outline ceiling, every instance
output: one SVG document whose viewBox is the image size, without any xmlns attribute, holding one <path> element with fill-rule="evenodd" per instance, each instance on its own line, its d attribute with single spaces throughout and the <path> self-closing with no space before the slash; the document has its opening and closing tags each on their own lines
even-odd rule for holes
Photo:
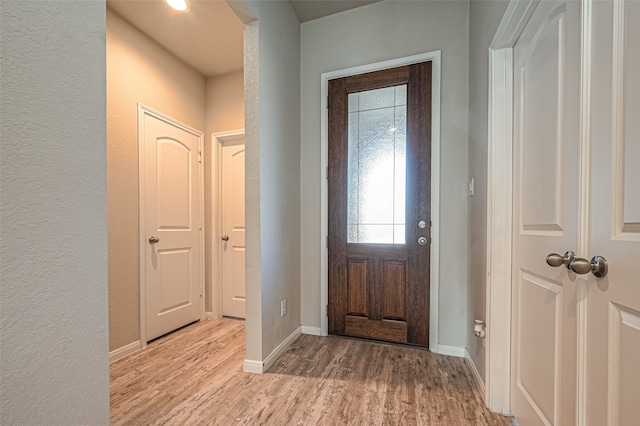
<svg viewBox="0 0 640 426">
<path fill-rule="evenodd" d="M 127 21 L 206 77 L 216 76 L 243 69 L 243 25 L 228 5 L 225 0 L 191 0 L 189 13 L 176 12 L 166 6 L 163 0 L 107 0 L 107 6 Z M 300 21 L 304 22 L 376 2 L 381 0 L 290 0 L 291 4 Z"/>
<path fill-rule="evenodd" d="M 305 22 L 334 14 L 359 7 L 369 4 L 377 2 L 382 0 L 297 0 L 289 0 L 300 22 Z"/>
</svg>

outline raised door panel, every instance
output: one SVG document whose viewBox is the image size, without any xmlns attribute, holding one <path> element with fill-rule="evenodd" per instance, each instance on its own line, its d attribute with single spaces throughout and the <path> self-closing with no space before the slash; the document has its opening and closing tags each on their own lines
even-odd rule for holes
<svg viewBox="0 0 640 426">
<path fill-rule="evenodd" d="M 640 122 L 638 115 L 640 104 L 640 57 L 637 44 L 640 39 L 640 7 L 636 1 L 618 1 L 614 2 L 613 67 L 613 86 L 612 109 L 614 113 L 613 132 L 614 166 L 614 208 L 616 213 L 613 230 L 617 238 L 640 241 L 640 171 L 640 145 L 637 141 L 640 134 Z"/>
<path fill-rule="evenodd" d="M 538 416 L 546 424 L 556 424 L 558 416 L 558 389 L 560 377 L 558 373 L 560 344 L 562 335 L 563 316 L 562 286 L 538 276 L 524 272 L 520 274 L 517 305 L 518 325 L 518 343 L 516 379 L 518 387 Z"/>
<path fill-rule="evenodd" d="M 610 376 L 608 390 L 608 425 L 631 425 L 636 423 L 640 417 L 640 393 L 638 388 L 640 381 L 640 364 L 638 360 L 640 352 L 640 313 L 611 303 L 610 308 L 608 349 L 609 361 L 608 370 Z"/>
<path fill-rule="evenodd" d="M 194 174 L 192 168 L 194 164 L 192 160 L 193 152 L 185 145 L 178 140 L 167 138 L 160 138 L 156 141 L 157 187 L 157 195 L 158 229 L 191 229 L 193 185 L 192 178 Z"/>
<path fill-rule="evenodd" d="M 369 293 L 367 287 L 367 273 L 368 263 L 366 259 L 353 259 L 351 258 L 347 260 L 347 294 L 348 300 L 347 311 L 349 315 L 354 315 L 366 317 L 368 312 L 368 305 L 367 301 Z"/>
<path fill-rule="evenodd" d="M 562 49 L 566 47 L 566 36 L 564 30 L 565 14 L 563 10 L 558 10 L 539 30 L 533 39 L 516 71 L 520 74 L 519 92 L 516 96 L 519 101 L 520 113 L 520 122 L 519 135 L 521 142 L 520 166 L 522 173 L 520 196 L 521 200 L 521 224 L 523 232 L 536 232 L 546 234 L 563 231 L 564 175 L 564 140 L 563 129 L 565 125 L 563 107 L 565 92 L 563 85 L 564 61 Z"/>
<path fill-rule="evenodd" d="M 192 303 L 190 291 L 191 273 L 191 267 L 192 261 L 190 248 L 172 249 L 158 250 L 157 254 L 159 275 L 159 280 L 157 290 L 160 296 L 157 315 L 161 316 L 176 309 L 184 307 Z"/>
<path fill-rule="evenodd" d="M 407 311 L 406 272 L 406 262 L 402 261 L 383 261 L 383 273 L 382 277 L 383 295 L 383 308 L 382 315 L 383 319 L 406 321 L 407 317 L 406 313 Z"/>
</svg>

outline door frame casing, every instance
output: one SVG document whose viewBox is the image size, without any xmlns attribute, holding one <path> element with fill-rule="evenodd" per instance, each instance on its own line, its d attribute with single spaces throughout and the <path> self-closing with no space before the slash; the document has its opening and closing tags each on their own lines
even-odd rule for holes
<svg viewBox="0 0 640 426">
<path fill-rule="evenodd" d="M 147 331 L 146 262 L 146 251 L 147 243 L 146 226 L 145 153 L 144 145 L 145 141 L 144 116 L 149 115 L 196 136 L 199 138 L 199 197 L 200 201 L 199 224 L 200 228 L 199 237 L 200 246 L 199 265 L 199 286 L 201 296 L 199 302 L 200 320 L 204 320 L 204 295 L 205 267 L 204 263 L 205 247 L 204 233 L 205 229 L 204 218 L 204 180 L 203 157 L 203 132 L 197 130 L 143 104 L 137 103 L 138 115 L 138 195 L 139 209 L 138 213 L 139 221 L 139 256 L 140 280 L 139 284 L 140 314 L 140 348 L 144 349 L 147 345 Z"/>
<path fill-rule="evenodd" d="M 513 135 L 513 48 L 528 21 L 540 0 L 518 1 L 511 0 L 506 10 L 489 48 L 488 114 L 487 227 L 486 302 L 486 322 L 487 328 L 485 366 L 485 403 L 492 411 L 510 415 L 511 304 L 512 232 L 513 215 L 512 196 L 513 179 L 512 175 L 513 163 L 512 157 Z"/>
<path fill-rule="evenodd" d="M 431 123 L 432 129 L 431 150 L 431 220 L 433 225 L 431 231 L 430 288 L 430 308 L 429 347 L 431 351 L 438 352 L 438 318 L 439 268 L 440 222 L 439 218 L 440 202 L 440 106 L 441 72 L 441 50 L 416 55 L 328 72 L 321 74 L 321 171 L 320 175 L 321 197 L 320 251 L 321 255 L 321 291 L 320 304 L 321 322 L 320 333 L 323 337 L 328 335 L 328 318 L 327 314 L 328 296 L 328 250 L 326 244 L 328 233 L 328 183 L 326 177 L 328 162 L 328 81 L 334 79 L 428 61 L 432 62 L 432 112 Z"/>
<path fill-rule="evenodd" d="M 211 134 L 211 173 L 210 190 L 212 219 L 211 248 L 211 254 L 209 258 L 211 262 L 211 292 L 210 299 L 212 312 L 211 313 L 211 318 L 220 318 L 223 316 L 222 309 L 222 252 L 220 249 L 220 239 L 222 235 L 222 216 L 221 212 L 222 204 L 222 147 L 224 143 L 234 141 L 245 138 L 245 128 L 221 132 L 215 132 Z"/>
<path fill-rule="evenodd" d="M 511 351 L 511 292 L 513 201 L 513 160 L 512 156 L 513 136 L 513 48 L 540 0 L 511 0 L 489 48 L 488 132 L 487 213 L 486 321 L 487 327 L 487 339 L 485 363 L 485 402 L 492 411 L 510 415 Z M 579 196 L 578 252 L 585 252 L 587 244 L 586 228 L 588 220 L 589 132 L 590 73 L 591 0 L 585 0 L 581 3 L 580 116 L 580 157 L 579 161 L 580 185 L 584 193 Z M 586 420 L 586 279 L 577 279 L 578 292 L 577 313 L 578 319 L 577 400 L 577 424 L 585 424 Z"/>
</svg>

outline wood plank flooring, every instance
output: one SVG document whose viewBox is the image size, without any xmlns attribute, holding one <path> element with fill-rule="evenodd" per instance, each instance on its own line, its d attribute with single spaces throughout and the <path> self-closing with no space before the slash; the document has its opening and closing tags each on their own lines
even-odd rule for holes
<svg viewBox="0 0 640 426">
<path fill-rule="evenodd" d="M 266 374 L 260 375 L 241 372 L 245 351 L 244 321 L 224 319 L 196 323 L 151 343 L 147 349 L 111 364 L 111 424 L 116 425 L 511 425 L 511 419 L 488 411 L 475 387 L 468 367 L 462 359 L 438 355 L 422 349 L 337 337 L 301 336 Z"/>
</svg>

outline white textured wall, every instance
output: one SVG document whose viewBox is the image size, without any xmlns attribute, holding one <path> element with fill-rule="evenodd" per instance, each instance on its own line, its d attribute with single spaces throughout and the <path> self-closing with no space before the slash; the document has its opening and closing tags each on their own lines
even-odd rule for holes
<svg viewBox="0 0 640 426">
<path fill-rule="evenodd" d="M 245 25 L 246 191 L 246 224 L 247 348 L 246 359 L 252 361 L 262 361 L 293 332 L 300 326 L 300 88 L 300 43 L 299 22 L 289 3 L 248 0 L 244 5 L 257 20 Z M 280 300 L 288 299 L 288 315 L 280 318 Z"/>
<path fill-rule="evenodd" d="M 204 131 L 205 115 L 205 78 L 192 68 L 182 62 L 114 13 L 107 10 L 107 121 L 109 248 L 109 299 L 110 351 L 140 340 L 139 277 L 140 272 L 139 247 L 138 147 L 137 102 L 142 103 L 198 130 Z"/>
<path fill-rule="evenodd" d="M 259 93 L 259 57 L 258 22 L 254 21 L 245 25 L 244 32 L 244 61 L 245 77 L 244 82 L 245 104 L 245 223 L 246 229 L 245 250 L 246 308 L 246 360 L 257 361 L 262 361 L 262 327 L 261 262 L 260 227 L 260 116 Z"/>
<path fill-rule="evenodd" d="M 469 235 L 468 258 L 468 280 L 469 284 L 468 295 L 469 305 L 468 327 L 472 327 L 475 319 L 486 320 L 486 301 L 487 215 L 488 108 L 488 49 L 509 1 L 497 0 L 472 0 L 470 4 L 469 55 L 470 68 L 469 75 L 469 176 L 475 178 L 475 195 L 469 199 L 469 214 L 468 221 Z M 485 378 L 485 349 L 482 345 L 482 340 L 469 333 L 467 341 L 467 349 L 481 377 Z"/>
<path fill-rule="evenodd" d="M 1 68 L 1 220 L 0 224 L 1 270 L 0 320 L 1 324 L 0 425 L 96 425 L 109 423 L 109 388 L 107 294 L 107 235 L 105 89 L 105 1 L 78 2 L 74 1 L 43 2 L 23 1 L 2 1 L 0 12 Z"/>
<path fill-rule="evenodd" d="M 468 1 L 385 1 L 335 15 L 304 23 L 301 30 L 301 214 L 301 277 L 302 325 L 320 328 L 320 184 L 321 180 L 320 165 L 320 91 L 321 73 L 437 50 L 442 50 L 441 139 L 441 198 L 440 225 L 440 273 L 439 344 L 465 347 L 467 339 L 467 198 L 466 190 L 468 137 Z"/>
</svg>

